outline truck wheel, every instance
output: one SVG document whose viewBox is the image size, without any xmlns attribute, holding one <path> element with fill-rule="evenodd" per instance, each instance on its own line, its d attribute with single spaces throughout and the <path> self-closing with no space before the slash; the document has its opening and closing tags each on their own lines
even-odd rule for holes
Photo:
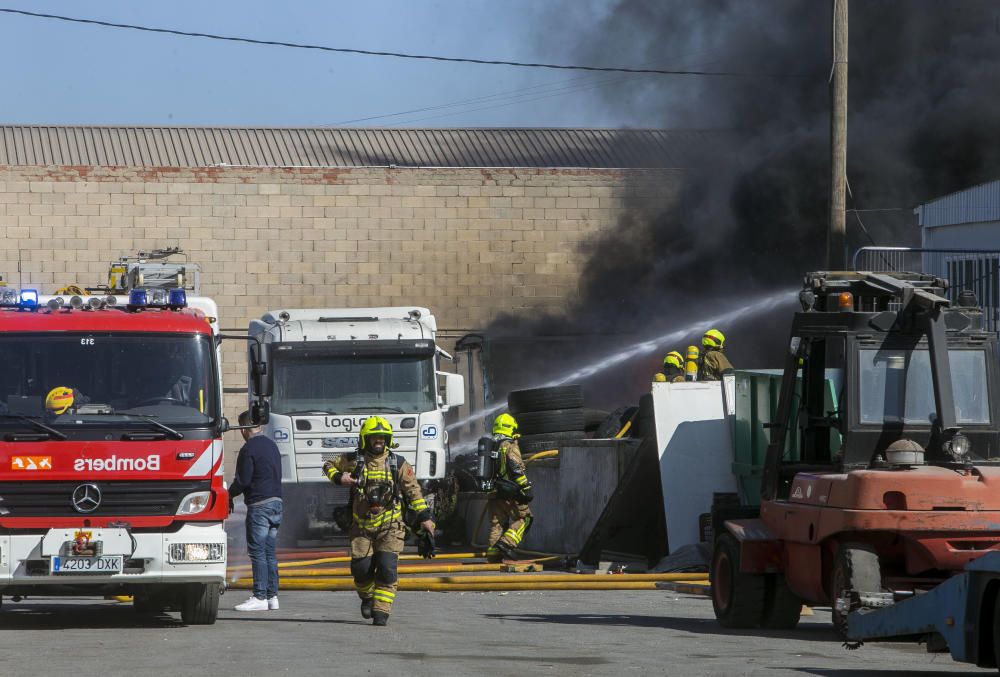
<svg viewBox="0 0 1000 677">
<path fill-rule="evenodd" d="M 189 584 L 183 594 L 181 616 L 183 623 L 190 625 L 211 625 L 216 622 L 220 598 L 221 585 L 217 583 L 207 584 Z"/>
<path fill-rule="evenodd" d="M 831 596 L 832 618 L 835 629 L 840 636 L 846 638 L 847 632 L 847 613 L 837 612 L 837 599 L 847 590 L 866 592 L 879 592 L 883 591 L 880 565 L 877 552 L 871 545 L 860 543 L 845 543 L 840 545 L 834 560 L 832 575 Z"/>
<path fill-rule="evenodd" d="M 723 533 L 716 539 L 710 573 L 713 606 L 717 620 L 725 628 L 755 628 L 761 625 L 766 589 L 766 576 L 740 573 L 740 563 L 739 544 L 731 534 Z"/>
<path fill-rule="evenodd" d="M 780 574 L 767 575 L 763 614 L 762 627 L 770 629 L 792 629 L 796 627 L 800 618 L 803 601 L 789 589 L 784 575 Z"/>
<path fill-rule="evenodd" d="M 571 409 L 583 407 L 583 394 L 581 385 L 563 386 L 512 391 L 508 396 L 508 407 L 515 416 L 528 412 L 534 412 L 561 409 Z"/>
</svg>

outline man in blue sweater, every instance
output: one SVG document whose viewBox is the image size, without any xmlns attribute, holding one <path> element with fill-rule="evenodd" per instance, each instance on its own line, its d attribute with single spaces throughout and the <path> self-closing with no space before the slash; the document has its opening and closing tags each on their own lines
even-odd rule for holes
<svg viewBox="0 0 1000 677">
<path fill-rule="evenodd" d="M 233 498 L 242 494 L 247 507 L 246 524 L 247 549 L 251 562 L 253 581 L 253 596 L 234 608 L 238 611 L 278 610 L 279 606 L 277 594 L 278 588 L 278 571 L 276 555 L 277 532 L 282 520 L 281 461 L 278 449 L 274 442 L 261 434 L 261 428 L 257 426 L 241 429 L 245 442 L 238 455 L 234 480 L 230 488 L 230 511 Z M 239 414 L 239 426 L 249 426 L 253 424 L 249 410 Z"/>
</svg>

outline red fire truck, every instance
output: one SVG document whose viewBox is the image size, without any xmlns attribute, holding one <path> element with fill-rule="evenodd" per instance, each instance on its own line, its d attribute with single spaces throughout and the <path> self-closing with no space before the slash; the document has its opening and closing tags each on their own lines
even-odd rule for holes
<svg viewBox="0 0 1000 677">
<path fill-rule="evenodd" d="M 137 612 L 179 609 L 186 624 L 214 624 L 225 577 L 227 540 L 222 521 L 228 516 L 228 496 L 223 479 L 223 434 L 229 427 L 221 411 L 219 336 L 213 329 L 216 317 L 188 305 L 184 289 L 134 289 L 121 302 L 112 296 L 40 298 L 35 290 L 0 289 L 0 594 L 16 599 L 31 595 L 132 595 Z M 200 299 L 199 307 L 215 308 L 209 299 Z"/>
</svg>

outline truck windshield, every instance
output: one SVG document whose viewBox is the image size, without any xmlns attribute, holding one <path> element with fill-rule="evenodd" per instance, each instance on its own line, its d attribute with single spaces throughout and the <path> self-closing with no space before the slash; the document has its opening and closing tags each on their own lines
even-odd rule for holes
<svg viewBox="0 0 1000 677">
<path fill-rule="evenodd" d="M 212 344 L 209 336 L 185 334 L 60 333 L 56 334 L 8 334 L 0 336 L 0 413 L 36 417 L 53 427 L 98 424 L 130 427 L 149 428 L 141 417 L 153 417 L 165 425 L 205 424 L 217 419 L 219 410 Z M 3 426 L 22 425 L 16 418 L 0 419 Z M 53 406 L 46 408 L 46 400 L 51 393 Z M 72 391 L 72 405 L 67 394 Z"/>
<path fill-rule="evenodd" d="M 929 352 L 925 350 L 887 350 L 863 349 L 859 351 L 860 369 L 860 423 L 865 424 L 900 423 L 930 425 L 935 417 L 935 402 L 931 373 Z M 949 350 L 951 374 L 955 402 L 957 422 L 961 424 L 989 424 L 990 418 L 985 353 L 981 350 Z"/>
<path fill-rule="evenodd" d="M 322 411 L 330 413 L 364 412 L 368 408 L 380 411 L 392 410 L 401 413 L 418 413 L 435 410 L 434 365 L 432 357 L 414 357 L 302 356 L 278 353 L 274 359 L 274 388 L 271 404 L 272 411 L 279 414 L 306 411 Z"/>
</svg>

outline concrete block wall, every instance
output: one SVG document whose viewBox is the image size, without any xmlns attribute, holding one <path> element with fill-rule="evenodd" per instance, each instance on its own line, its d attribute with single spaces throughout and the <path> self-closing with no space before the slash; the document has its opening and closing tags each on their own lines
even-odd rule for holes
<svg viewBox="0 0 1000 677">
<path fill-rule="evenodd" d="M 105 283 L 109 262 L 138 250 L 179 245 L 202 270 L 202 294 L 216 299 L 223 328 L 245 328 L 249 320 L 274 307 L 353 307 L 418 304 L 432 308 L 442 329 L 454 336 L 486 326 L 499 312 L 559 311 L 573 298 L 585 257 L 579 245 L 617 225 L 630 191 L 655 202 L 669 198 L 679 172 L 668 170 L 616 170 L 373 168 L 327 169 L 303 168 L 170 168 L 20 167 L 0 168 L 0 272 L 11 285 L 32 286 L 47 294 L 68 283 L 90 286 Z M 226 385 L 244 385 L 243 346 L 229 345 L 223 357 Z M 243 408 L 243 396 L 227 395 L 224 409 L 231 418 Z"/>
</svg>

